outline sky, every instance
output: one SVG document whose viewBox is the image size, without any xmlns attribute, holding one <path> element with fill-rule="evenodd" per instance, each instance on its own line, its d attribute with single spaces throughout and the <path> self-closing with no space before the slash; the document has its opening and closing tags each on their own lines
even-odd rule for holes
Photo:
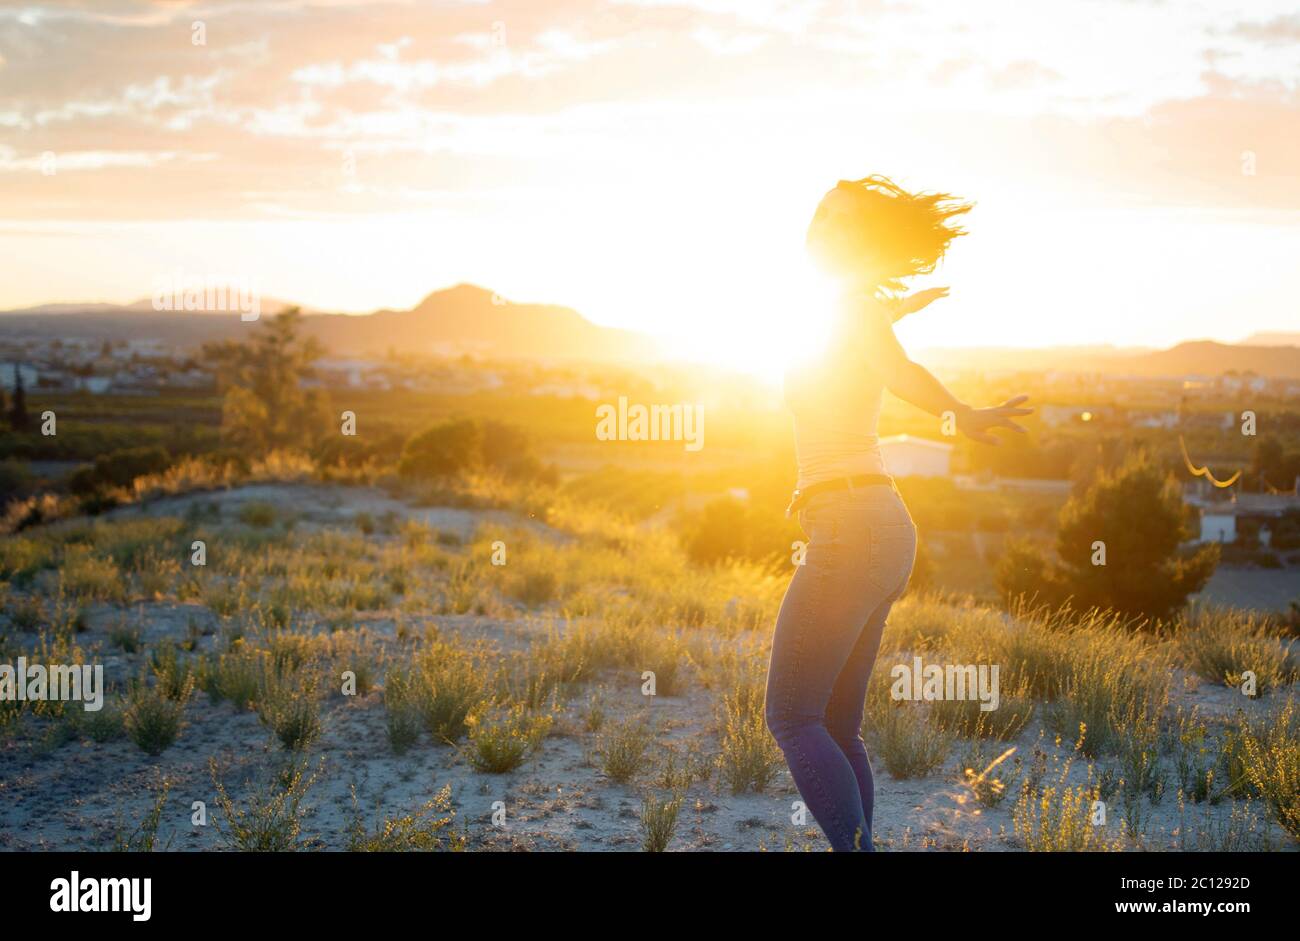
<svg viewBox="0 0 1300 941">
<path fill-rule="evenodd" d="M 804 231 L 818 198 L 838 180 L 883 172 L 910 189 L 950 191 L 977 203 L 941 269 L 915 286 L 950 285 L 951 296 L 899 326 L 903 342 L 920 346 L 1167 345 L 1189 338 L 1240 339 L 1257 330 L 1300 330 L 1300 11 L 1293 1 L 1101 0 L 907 2 L 818 0 L 583 0 L 363 3 L 342 0 L 0 2 L 0 309 L 58 301 L 138 301 L 162 279 L 249 281 L 264 295 L 346 313 L 412 306 L 432 290 L 470 280 L 513 300 L 568 304 L 596 322 L 661 333 L 684 353 L 741 366 L 771 363 L 825 314 L 826 300 L 802 252 Z"/>
</svg>

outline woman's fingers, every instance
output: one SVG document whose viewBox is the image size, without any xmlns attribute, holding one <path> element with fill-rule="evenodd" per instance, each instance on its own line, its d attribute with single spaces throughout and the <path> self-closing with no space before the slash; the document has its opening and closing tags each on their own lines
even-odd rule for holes
<svg viewBox="0 0 1300 941">
<path fill-rule="evenodd" d="M 978 422 L 982 427 L 966 431 L 968 437 L 978 442 L 995 446 L 1000 444 L 999 439 L 987 431 L 993 428 L 1005 428 L 1020 434 L 1027 434 L 1027 430 L 1012 418 L 1033 414 L 1034 409 L 1018 406 L 1028 400 L 1028 396 L 1022 394 L 1009 399 L 1000 406 L 975 411 L 983 419 Z"/>
</svg>

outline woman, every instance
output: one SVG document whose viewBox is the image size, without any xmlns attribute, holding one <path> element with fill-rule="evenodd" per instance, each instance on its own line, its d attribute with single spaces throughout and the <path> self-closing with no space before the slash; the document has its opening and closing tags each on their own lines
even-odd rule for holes
<svg viewBox="0 0 1300 941">
<path fill-rule="evenodd" d="M 1012 419 L 1030 413 L 1021 395 L 993 408 L 971 408 L 954 397 L 929 371 L 909 359 L 894 335 L 892 322 L 948 294 L 945 287 L 901 297 L 902 279 L 933 271 L 953 238 L 965 233 L 949 221 L 972 208 L 946 194 L 910 194 L 882 176 L 855 181 L 842 181 L 821 201 L 807 232 L 807 246 L 816 262 L 840 283 L 840 302 L 831 342 L 813 363 L 787 374 L 786 397 L 795 417 L 798 482 L 791 508 L 810 540 L 782 603 L 775 629 L 766 692 L 766 718 L 803 799 L 836 851 L 872 850 L 873 777 L 861 730 L 866 690 L 888 612 L 907 584 L 916 551 L 916 529 L 884 466 L 878 444 L 877 423 L 884 389 L 946 421 L 977 442 L 997 444 L 989 430 L 1000 427 L 1024 432 Z"/>
</svg>

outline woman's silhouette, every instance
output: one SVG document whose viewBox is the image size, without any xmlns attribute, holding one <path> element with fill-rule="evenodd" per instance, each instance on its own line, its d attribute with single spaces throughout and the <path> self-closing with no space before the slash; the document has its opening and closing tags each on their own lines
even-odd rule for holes
<svg viewBox="0 0 1300 941">
<path fill-rule="evenodd" d="M 807 233 L 807 246 L 816 263 L 839 282 L 837 317 L 829 344 L 815 360 L 786 374 L 786 399 L 794 414 L 798 480 L 791 506 L 810 542 L 785 596 L 776 622 L 766 692 L 766 721 L 783 752 L 799 792 L 836 851 L 871 850 L 874 785 L 861 728 L 867 686 L 889 609 L 904 590 L 914 562 L 917 531 L 881 459 L 876 424 L 884 389 L 936 416 L 948 417 L 959 431 L 979 442 L 997 444 L 989 430 L 1000 427 L 1024 432 L 1012 417 L 1029 414 L 1022 395 L 994 408 L 973 408 L 959 401 L 928 370 L 910 360 L 895 337 L 892 323 L 948 294 L 945 287 L 901 297 L 904 278 L 933 271 L 953 238 L 965 233 L 950 220 L 972 208 L 947 194 L 910 194 L 883 176 L 841 182 L 820 202 Z"/>
</svg>

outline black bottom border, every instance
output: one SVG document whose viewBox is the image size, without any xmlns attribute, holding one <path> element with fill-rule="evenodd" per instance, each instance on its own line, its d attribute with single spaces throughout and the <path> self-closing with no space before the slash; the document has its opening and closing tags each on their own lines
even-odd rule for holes
<svg viewBox="0 0 1300 941">
<path fill-rule="evenodd" d="M 859 915 L 916 919 L 918 928 L 950 921 L 975 928 L 970 918 L 1031 918 L 1070 926 L 1112 920 L 1154 921 L 1198 919 L 1230 930 L 1241 919 L 1263 914 L 1283 924 L 1292 922 L 1295 890 L 1295 854 L 983 854 L 881 853 L 869 855 L 795 854 L 433 854 L 98 854 L 42 853 L 0 854 L 6 929 L 30 921 L 110 925 L 128 930 L 285 924 L 297 929 L 367 927 L 436 914 L 439 923 L 458 910 L 490 931 L 521 917 L 569 924 L 603 912 L 631 917 L 672 918 L 675 908 L 695 927 L 712 912 L 733 929 L 740 923 L 821 910 L 836 920 L 855 908 Z M 136 921 L 130 912 L 52 911 L 51 900 L 75 870 L 81 890 L 93 879 L 149 879 L 149 920 Z"/>
</svg>

